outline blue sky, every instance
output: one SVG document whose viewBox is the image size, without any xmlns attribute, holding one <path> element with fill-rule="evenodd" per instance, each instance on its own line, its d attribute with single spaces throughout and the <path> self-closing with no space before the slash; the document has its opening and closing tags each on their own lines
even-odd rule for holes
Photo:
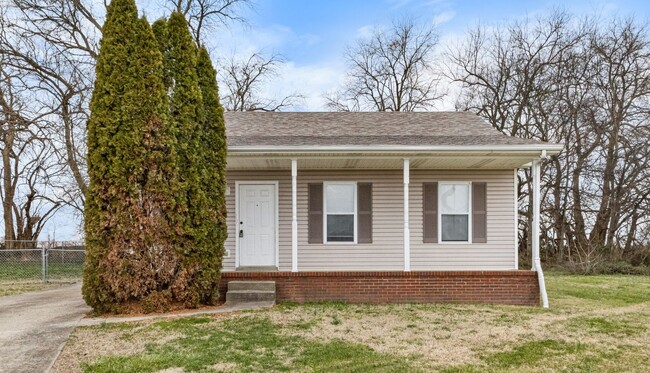
<svg viewBox="0 0 650 373">
<path fill-rule="evenodd" d="M 287 60 L 278 77 L 264 88 L 266 96 L 282 96 L 296 91 L 306 96 L 306 100 L 297 110 L 323 111 L 323 93 L 335 90 L 343 80 L 346 66 L 343 56 L 346 46 L 354 42 L 372 27 L 389 26 L 392 20 L 407 17 L 414 17 L 421 22 L 437 24 L 441 39 L 441 47 L 460 39 L 468 29 L 478 24 L 493 25 L 535 16 L 559 7 L 577 15 L 588 15 L 601 17 L 634 15 L 645 20 L 650 14 L 650 0 L 607 1 L 587 0 L 565 1 L 511 1 L 397 0 L 332 0 L 328 1 L 290 0 L 255 0 L 255 6 L 244 15 L 250 21 L 246 27 L 236 26 L 214 32 L 212 43 L 216 48 L 212 51 L 213 57 L 234 55 L 247 56 L 256 51 L 282 54 Z M 452 107 L 450 101 L 437 108 L 448 109 Z"/>
<path fill-rule="evenodd" d="M 442 43 L 451 43 L 460 39 L 467 30 L 478 23 L 492 25 L 522 19 L 560 7 L 577 15 L 588 15 L 605 17 L 634 15 L 642 20 L 647 20 L 650 15 L 650 0 L 608 1 L 579 0 L 575 1 L 505 1 L 399 0 L 331 0 L 327 1 L 299 0 L 255 0 L 255 7 L 243 15 L 249 20 L 249 26 L 215 30 L 210 44 L 214 45 L 213 57 L 236 55 L 247 56 L 254 52 L 281 53 L 287 61 L 276 78 L 264 87 L 264 94 L 268 96 L 279 96 L 299 91 L 307 97 L 305 101 L 297 110 L 324 111 L 322 96 L 324 92 L 334 90 L 343 81 L 345 74 L 345 62 L 343 58 L 345 47 L 357 39 L 373 26 L 388 26 L 394 18 L 414 16 L 423 23 L 437 23 Z M 79 238 L 79 219 L 67 211 L 51 220 L 40 238 L 45 240 L 48 234 L 62 240 Z M 165 0 L 137 0 L 140 9 L 152 20 L 162 15 L 161 8 L 153 5 Z M 436 109 L 452 109 L 449 100 Z"/>
<path fill-rule="evenodd" d="M 635 14 L 640 17 L 647 17 L 650 10 L 650 1 L 604 1 L 582 0 L 560 1 L 514 1 L 510 0 L 488 1 L 414 0 L 347 0 L 314 1 L 296 0 L 257 0 L 254 10 L 246 13 L 251 23 L 250 35 L 254 37 L 257 32 L 279 31 L 278 37 L 282 40 L 282 45 L 271 45 L 270 48 L 277 48 L 287 57 L 296 63 L 307 64 L 339 58 L 345 46 L 355 40 L 363 28 L 373 25 L 387 25 L 396 17 L 415 17 L 423 22 L 438 22 L 441 35 L 449 33 L 461 33 L 479 22 L 488 24 L 504 22 L 537 14 L 557 7 L 561 7 L 576 14 L 623 15 Z M 238 28 L 234 31 L 242 31 Z"/>
<path fill-rule="evenodd" d="M 635 14 L 641 17 L 647 17 L 650 10 L 650 1 L 584 1 L 523 1 L 501 0 L 493 1 L 411 0 L 354 0 L 308 1 L 257 0 L 254 11 L 248 12 L 252 33 L 276 30 L 281 31 L 286 38 L 282 45 L 275 46 L 290 60 L 300 64 L 310 64 L 339 59 L 346 44 L 353 42 L 364 27 L 389 24 L 394 17 L 415 17 L 423 22 L 437 22 L 442 36 L 449 33 L 462 33 L 478 22 L 490 24 L 522 18 L 560 6 L 576 14 L 601 14 L 610 15 L 617 12 L 621 15 Z"/>
</svg>

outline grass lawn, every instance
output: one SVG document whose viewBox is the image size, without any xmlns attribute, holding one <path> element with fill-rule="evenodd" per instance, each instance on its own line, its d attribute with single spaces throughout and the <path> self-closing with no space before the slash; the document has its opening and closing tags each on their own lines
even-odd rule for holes
<svg viewBox="0 0 650 373">
<path fill-rule="evenodd" d="M 15 262 L 0 262 L 0 284 L 4 283 L 34 281 L 42 281 L 42 266 L 40 262 Z M 83 263 L 54 263 L 50 262 L 47 267 L 48 269 L 48 279 L 54 280 L 69 279 L 81 279 L 83 271 Z"/>
<path fill-rule="evenodd" d="M 54 372 L 334 372 L 647 372 L 650 365 L 650 278 L 639 276 L 577 276 L 549 274 L 547 280 L 551 309 L 505 306 L 469 305 L 347 305 L 335 303 L 302 305 L 284 304 L 269 310 L 139 323 L 126 323 L 78 328 L 71 337 L 54 367 Z"/>
<path fill-rule="evenodd" d="M 55 287 L 61 286 L 60 282 L 56 284 L 50 283 L 26 282 L 28 283 L 0 283 L 0 297 L 14 295 L 29 292 L 49 289 Z"/>
<path fill-rule="evenodd" d="M 0 262 L 0 296 L 14 295 L 28 292 L 42 290 L 54 287 L 59 286 L 63 283 L 69 283 L 81 280 L 83 269 L 83 264 L 71 263 L 48 263 L 48 281 L 53 282 L 42 283 L 42 270 L 41 263 L 27 262 Z"/>
</svg>

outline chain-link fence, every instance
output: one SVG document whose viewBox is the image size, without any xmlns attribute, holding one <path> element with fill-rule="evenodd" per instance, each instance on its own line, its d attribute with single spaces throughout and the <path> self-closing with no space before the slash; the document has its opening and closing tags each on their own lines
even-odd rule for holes
<svg viewBox="0 0 650 373">
<path fill-rule="evenodd" d="M 85 253 L 84 246 L 77 242 L 29 241 L 1 241 L 0 246 L 0 283 L 60 282 L 75 282 L 81 280 Z"/>
</svg>

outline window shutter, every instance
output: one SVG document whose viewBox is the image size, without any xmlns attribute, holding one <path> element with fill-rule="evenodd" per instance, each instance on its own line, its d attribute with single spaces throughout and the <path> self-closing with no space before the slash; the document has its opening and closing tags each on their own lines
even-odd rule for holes
<svg viewBox="0 0 650 373">
<path fill-rule="evenodd" d="M 372 243 L 372 183 L 357 183 L 357 211 L 358 215 L 357 219 L 357 243 Z"/>
<path fill-rule="evenodd" d="M 323 243 L 323 183 L 310 183 L 308 186 L 308 243 Z"/>
<path fill-rule="evenodd" d="M 472 243 L 487 243 L 487 222 L 486 199 L 486 182 L 472 182 Z"/>
<path fill-rule="evenodd" d="M 423 183 L 423 243 L 438 243 L 438 231 L 437 233 L 438 224 L 437 220 L 438 216 L 438 184 L 437 182 Z"/>
</svg>

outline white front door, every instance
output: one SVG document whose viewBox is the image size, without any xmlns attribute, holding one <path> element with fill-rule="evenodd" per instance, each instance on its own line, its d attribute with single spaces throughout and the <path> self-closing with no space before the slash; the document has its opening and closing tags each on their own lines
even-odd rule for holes
<svg viewBox="0 0 650 373">
<path fill-rule="evenodd" d="M 276 228 L 277 224 L 276 217 L 276 184 L 239 184 L 239 219 L 237 232 L 239 243 L 239 267 L 256 266 L 276 266 Z"/>
</svg>

